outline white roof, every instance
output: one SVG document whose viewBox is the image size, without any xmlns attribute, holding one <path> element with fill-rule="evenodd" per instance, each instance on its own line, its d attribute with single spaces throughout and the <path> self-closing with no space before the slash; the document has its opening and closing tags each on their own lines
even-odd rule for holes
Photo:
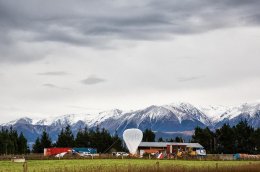
<svg viewBox="0 0 260 172">
<path fill-rule="evenodd" d="M 139 146 L 140 147 L 167 147 L 167 145 L 171 144 L 167 142 L 141 142 Z"/>
<path fill-rule="evenodd" d="M 198 143 L 185 143 L 169 142 L 141 142 L 139 146 L 140 147 L 167 147 L 167 145 L 171 145 L 184 146 L 196 148 L 203 148 L 203 146 Z"/>
</svg>

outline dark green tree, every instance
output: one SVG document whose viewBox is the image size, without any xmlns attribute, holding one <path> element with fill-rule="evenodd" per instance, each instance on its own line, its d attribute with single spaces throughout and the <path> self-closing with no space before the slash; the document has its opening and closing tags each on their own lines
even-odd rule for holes
<svg viewBox="0 0 260 172">
<path fill-rule="evenodd" d="M 118 135 L 117 132 L 116 132 L 114 136 L 112 138 L 113 145 L 112 148 L 116 151 L 125 151 L 125 148 L 123 147 L 123 143 L 121 139 Z"/>
<path fill-rule="evenodd" d="M 27 141 L 23 134 L 21 132 L 19 136 L 17 132 L 17 131 L 13 129 L 12 125 L 9 129 L 2 127 L 2 129 L 0 131 L 0 154 L 23 154 L 27 153 Z"/>
<path fill-rule="evenodd" d="M 43 153 L 43 148 L 40 141 L 39 136 L 35 141 L 35 143 L 34 143 L 32 152 L 35 153 Z"/>
<path fill-rule="evenodd" d="M 27 140 L 24 136 L 23 133 L 20 133 L 18 140 L 18 153 L 21 154 L 26 154 L 28 152 L 27 145 Z"/>
<path fill-rule="evenodd" d="M 112 151 L 110 150 L 117 151 L 121 151 L 125 150 L 123 146 L 122 141 L 118 136 L 117 133 L 113 136 L 111 136 L 109 132 L 103 128 L 100 132 L 99 126 L 98 128 L 97 126 L 95 130 L 90 130 L 88 133 L 89 142 L 90 142 L 89 146 L 97 149 L 97 152 L 102 153 L 106 153 Z"/>
<path fill-rule="evenodd" d="M 260 154 L 260 128 L 257 128 L 252 135 L 251 138 L 255 147 L 253 149 L 255 154 Z"/>
<path fill-rule="evenodd" d="M 175 142 L 175 139 L 171 138 L 170 139 L 166 139 L 166 142 Z"/>
<path fill-rule="evenodd" d="M 38 137 L 35 141 L 34 145 L 33 146 L 33 153 L 42 153 L 44 152 L 44 148 L 48 148 L 52 147 L 52 142 L 47 132 L 46 131 L 45 129 L 42 133 L 41 137 L 40 138 Z"/>
<path fill-rule="evenodd" d="M 59 147 L 73 147 L 74 145 L 74 137 L 72 133 L 71 129 L 69 125 L 67 125 L 64 132 L 63 128 L 58 136 L 58 139 L 56 143 L 56 146 Z"/>
<path fill-rule="evenodd" d="M 97 149 L 98 152 L 100 152 L 102 151 L 97 148 L 101 147 L 98 145 L 100 145 L 99 140 L 100 142 L 99 138 L 100 132 L 98 126 L 94 132 L 94 130 L 90 130 L 89 133 L 90 138 L 91 142 L 90 141 L 90 146 Z"/>
<path fill-rule="evenodd" d="M 78 132 L 75 139 L 75 146 L 78 147 L 89 147 L 90 145 L 90 140 L 89 133 L 87 128 L 86 128 L 82 131 L 83 130 L 78 131 Z"/>
<path fill-rule="evenodd" d="M 18 154 L 18 134 L 16 130 L 13 130 L 12 126 L 10 127 L 9 136 L 9 140 L 7 145 L 8 153 L 11 154 Z"/>
<path fill-rule="evenodd" d="M 250 126 L 248 124 L 246 120 L 242 121 L 240 121 L 237 125 L 233 127 L 235 135 L 235 143 L 234 148 L 235 152 L 244 153 L 251 153 L 253 152 L 255 147 L 254 142 L 252 136 L 254 132 L 254 129 Z"/>
<path fill-rule="evenodd" d="M 48 148 L 52 147 L 52 143 L 51 139 L 49 135 L 46 131 L 47 130 L 44 130 L 41 136 L 40 142 L 42 147 L 44 148 Z"/>
<path fill-rule="evenodd" d="M 197 142 L 199 143 L 210 153 L 214 152 L 214 142 L 215 138 L 214 135 L 215 135 L 207 126 L 205 129 L 199 128 L 201 127 L 196 127 L 195 129 L 194 136 L 193 134 L 191 142 Z"/>
<path fill-rule="evenodd" d="M 217 149 L 218 153 L 222 153 L 229 154 L 234 152 L 235 138 L 234 130 L 227 124 L 224 124 L 221 128 L 216 130 L 217 144 Z"/>
<path fill-rule="evenodd" d="M 10 142 L 9 137 L 9 131 L 6 129 L 2 128 L 0 135 L 0 152 L 1 150 L 0 154 L 8 154 L 9 152 L 7 146 L 9 143 Z"/>
<path fill-rule="evenodd" d="M 99 143 L 100 147 L 98 149 L 103 153 L 106 151 L 108 151 L 107 148 L 108 150 L 110 146 L 114 143 L 112 138 L 109 132 L 103 128 L 101 132 L 99 137 L 100 139 L 100 145 Z"/>
<path fill-rule="evenodd" d="M 161 136 L 159 139 L 158 137 L 158 142 L 164 142 L 163 138 Z"/>
<path fill-rule="evenodd" d="M 175 141 L 175 142 L 179 143 L 183 143 L 184 141 L 185 140 L 181 137 L 176 136 Z"/>
<path fill-rule="evenodd" d="M 155 140 L 155 134 L 152 130 L 148 129 L 146 129 L 143 133 L 143 141 L 146 142 L 154 142 Z"/>
</svg>

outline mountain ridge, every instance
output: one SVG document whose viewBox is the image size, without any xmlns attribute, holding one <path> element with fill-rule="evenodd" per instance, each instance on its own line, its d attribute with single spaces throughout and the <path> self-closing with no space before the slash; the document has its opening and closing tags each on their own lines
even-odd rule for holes
<svg viewBox="0 0 260 172">
<path fill-rule="evenodd" d="M 138 110 L 126 112 L 116 109 L 101 112 L 96 115 L 92 114 L 69 114 L 60 116 L 38 119 L 34 119 L 26 117 L 11 121 L 0 125 L 3 127 L 9 127 L 11 126 L 19 132 L 23 132 L 29 141 L 33 142 L 41 133 L 44 130 L 50 133 L 52 139 L 56 140 L 57 136 L 61 129 L 70 124 L 74 134 L 79 130 L 87 127 L 91 129 L 97 127 L 107 129 L 112 134 L 117 133 L 121 136 L 123 131 L 128 128 L 137 128 L 144 130 L 148 128 L 153 130 L 161 136 L 166 137 L 171 137 L 178 134 L 184 137 L 189 137 L 196 126 L 203 127 L 207 127 L 214 129 L 221 127 L 224 123 L 228 123 L 232 126 L 236 124 L 241 120 L 246 119 L 251 126 L 255 128 L 260 127 L 260 103 L 245 103 L 239 106 L 230 107 L 220 106 L 197 106 L 187 103 L 179 102 L 181 103 L 175 103 L 163 105 L 154 105 Z"/>
</svg>

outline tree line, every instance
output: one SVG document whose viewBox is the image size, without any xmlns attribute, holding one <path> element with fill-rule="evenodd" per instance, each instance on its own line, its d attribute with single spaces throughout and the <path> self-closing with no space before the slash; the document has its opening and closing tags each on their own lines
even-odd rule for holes
<svg viewBox="0 0 260 172">
<path fill-rule="evenodd" d="M 59 147 L 87 147 L 96 148 L 98 153 L 106 153 L 109 151 L 126 151 L 126 147 L 125 147 L 121 138 L 117 134 L 111 135 L 105 128 L 101 129 L 97 126 L 95 130 L 86 128 L 78 131 L 75 137 L 74 136 L 69 125 L 68 125 L 59 133 L 57 141 L 53 142 L 46 130 L 43 130 L 41 136 L 36 139 L 31 152 L 35 153 L 43 153 L 44 148 Z M 30 150 L 28 146 L 27 141 L 22 132 L 19 134 L 11 126 L 10 129 L 2 128 L 0 132 L 0 154 L 25 154 L 30 153 Z"/>
<path fill-rule="evenodd" d="M 11 126 L 10 129 L 6 129 L 2 128 L 0 131 L 0 154 L 25 154 L 29 152 L 31 152 L 30 151 L 27 145 L 27 140 L 24 136 L 23 133 L 18 134 L 16 130 L 13 130 L 13 129 Z"/>
<path fill-rule="evenodd" d="M 143 137 L 142 141 L 145 142 L 154 142 L 156 141 L 155 137 L 156 139 L 156 134 L 150 129 L 146 129 L 143 133 Z M 175 136 L 177 137 L 173 138 L 164 139 L 161 137 L 160 137 L 156 140 L 159 142 L 176 142 L 180 143 L 186 141 L 181 137 Z"/>
<path fill-rule="evenodd" d="M 241 153 L 246 153 L 255 154 L 260 153 L 260 128 L 255 129 L 248 125 L 248 123 L 245 119 L 244 121 L 241 121 L 236 125 L 232 127 L 228 124 L 225 124 L 220 128 L 214 131 L 211 131 L 208 127 L 204 128 L 196 127 L 191 142 L 197 142 L 201 144 L 207 151 L 209 153 L 222 153 L 226 154 Z"/>
<path fill-rule="evenodd" d="M 253 154 L 260 153 L 260 128 L 255 129 L 248 125 L 247 121 L 240 121 L 238 124 L 232 127 L 226 123 L 220 128 L 213 131 L 207 127 L 205 128 L 196 127 L 192 139 L 188 142 L 198 142 L 206 149 L 208 153 L 223 153 L 227 154 L 238 153 L 251 153 Z M 98 153 L 106 153 L 110 151 L 126 151 L 126 148 L 121 138 L 117 134 L 111 135 L 106 129 L 97 127 L 94 129 L 85 128 L 78 131 L 76 135 L 74 136 L 69 125 L 68 125 L 58 134 L 58 138 L 56 142 L 52 141 L 48 133 L 44 130 L 41 135 L 41 136 L 36 139 L 32 149 L 32 153 L 43 153 L 44 148 L 57 147 L 87 147 L 96 148 Z M 27 140 L 22 133 L 18 134 L 11 126 L 10 129 L 2 128 L 0 131 L 0 154 L 25 154 L 30 152 L 27 144 Z M 154 142 L 156 137 L 154 132 L 147 128 L 143 133 L 143 142 Z M 157 142 L 184 142 L 184 139 L 180 137 L 169 139 L 158 138 Z"/>
<path fill-rule="evenodd" d="M 86 128 L 82 130 L 79 130 L 75 137 L 74 136 L 71 130 L 71 128 L 68 124 L 65 129 L 62 129 L 58 136 L 56 143 L 52 143 L 52 141 L 50 137 L 46 131 L 43 131 L 41 137 L 37 138 L 33 146 L 32 152 L 35 153 L 43 153 L 44 149 L 44 148 L 59 147 L 85 147 L 96 148 L 98 153 L 106 153 L 111 150 L 117 151 L 121 151 L 125 150 L 124 146 L 122 141 L 117 134 L 117 133 L 113 136 L 106 130 L 104 128 L 100 130 L 97 126 L 95 130 Z"/>
<path fill-rule="evenodd" d="M 109 151 L 126 151 L 126 148 L 123 141 L 118 135 L 117 133 L 113 136 L 105 129 L 104 128 L 100 130 L 99 126 L 98 128 L 97 126 L 95 130 L 86 128 L 82 130 L 79 130 L 75 137 L 74 136 L 71 130 L 71 128 L 68 124 L 65 129 L 62 129 L 58 136 L 57 142 L 53 143 L 50 137 L 46 131 L 43 131 L 42 135 L 36 139 L 36 140 L 33 146 L 32 152 L 35 153 L 43 153 L 44 149 L 44 148 L 59 147 L 87 147 L 96 148 L 98 153 L 106 153 Z M 155 141 L 155 134 L 152 130 L 148 129 L 146 129 L 143 133 L 143 141 L 151 142 Z"/>
</svg>

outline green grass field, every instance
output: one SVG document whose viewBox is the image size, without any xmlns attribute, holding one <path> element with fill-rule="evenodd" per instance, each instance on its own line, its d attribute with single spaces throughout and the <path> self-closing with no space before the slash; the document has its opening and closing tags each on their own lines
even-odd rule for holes
<svg viewBox="0 0 260 172">
<path fill-rule="evenodd" d="M 219 168 L 226 167 L 230 168 L 233 167 L 248 165 L 253 166 L 260 166 L 260 161 L 196 161 L 174 160 L 155 160 L 133 159 L 95 159 L 93 160 L 89 159 L 87 160 L 35 160 L 27 161 L 28 167 L 28 172 L 37 172 L 74 171 L 107 171 L 136 171 L 136 169 L 140 169 L 137 171 L 140 171 L 146 167 L 152 167 L 156 168 L 156 162 L 159 162 L 159 168 L 170 167 L 176 167 L 188 169 L 201 169 L 199 168 L 216 169 L 216 162 Z M 23 171 L 23 163 L 14 163 L 7 161 L 0 161 L 0 172 L 17 172 Z"/>
</svg>

